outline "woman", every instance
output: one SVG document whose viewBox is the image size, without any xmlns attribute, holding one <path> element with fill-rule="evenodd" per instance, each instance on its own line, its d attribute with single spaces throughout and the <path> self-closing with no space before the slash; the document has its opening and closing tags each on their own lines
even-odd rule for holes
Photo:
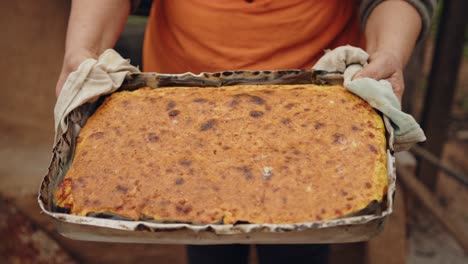
<svg viewBox="0 0 468 264">
<path fill-rule="evenodd" d="M 268 0 L 172 0 L 168 1 L 154 1 L 146 30 L 143 52 L 143 70 L 149 72 L 171 73 L 234 70 L 249 70 L 304 69 L 312 67 L 325 50 L 348 44 L 364 48 L 370 55 L 369 63 L 357 76 L 389 80 L 400 100 L 404 89 L 402 71 L 408 60 L 416 42 L 427 30 L 435 3 L 429 0 L 388 1 L 370 0 L 315 0 L 311 1 L 299 0 L 278 1 Z M 58 95 L 68 74 L 87 58 L 97 58 L 105 49 L 112 48 L 122 31 L 133 4 L 130 0 L 73 0 L 67 33 L 65 57 L 62 70 L 56 89 Z M 325 263 L 328 255 L 326 245 L 263 245 L 257 247 L 260 263 Z M 224 246 L 188 246 L 189 260 L 194 263 L 247 263 L 248 246 L 240 245 Z"/>
</svg>

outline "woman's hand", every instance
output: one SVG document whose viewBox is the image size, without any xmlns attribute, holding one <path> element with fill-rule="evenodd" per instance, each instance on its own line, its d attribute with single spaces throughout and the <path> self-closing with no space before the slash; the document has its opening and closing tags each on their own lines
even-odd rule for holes
<svg viewBox="0 0 468 264">
<path fill-rule="evenodd" d="M 67 32 L 65 51 L 65 56 L 60 75 L 56 87 L 56 95 L 59 95 L 69 74 L 77 69 L 80 64 L 87 58 L 96 58 L 104 51 L 114 46 L 124 27 L 130 11 L 130 0 L 74 0 L 72 3 Z"/>
<path fill-rule="evenodd" d="M 384 51 L 378 51 L 371 54 L 369 58 L 369 63 L 359 72 L 355 75 L 354 79 L 367 77 L 373 79 L 380 80 L 384 79 L 390 82 L 392 86 L 393 90 L 397 97 L 401 102 L 404 90 L 403 64 L 398 58 L 397 56 L 390 52 Z"/>
<path fill-rule="evenodd" d="M 422 23 L 421 18 L 418 12 L 412 5 L 405 1 L 397 0 L 391 1 L 384 1 L 375 7 L 367 20 L 365 28 L 366 42 L 366 50 L 370 56 L 369 62 L 355 78 L 363 77 L 367 77 L 379 80 L 384 79 L 388 80 L 392 85 L 394 91 L 401 102 L 404 89 L 403 69 L 408 61 L 422 28 Z"/>
<path fill-rule="evenodd" d="M 62 69 L 57 82 L 55 91 L 57 97 L 59 96 L 62 90 L 66 80 L 71 72 L 72 72 L 78 69 L 79 65 L 85 60 L 89 58 L 93 58 L 95 59 L 97 58 L 97 54 L 95 54 L 89 51 L 78 51 L 80 52 L 75 52 L 69 55 L 66 55 L 63 62 Z"/>
</svg>

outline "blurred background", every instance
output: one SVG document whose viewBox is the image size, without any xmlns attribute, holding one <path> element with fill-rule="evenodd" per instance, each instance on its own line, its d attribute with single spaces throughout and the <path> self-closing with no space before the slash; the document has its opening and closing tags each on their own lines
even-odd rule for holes
<svg viewBox="0 0 468 264">
<path fill-rule="evenodd" d="M 398 155 L 398 186 L 394 211 L 381 234 L 369 242 L 333 245 L 330 263 L 468 263 L 468 205 L 468 87 L 467 1 L 463 0 L 441 1 L 437 10 L 430 36 L 418 46 L 406 70 L 406 92 L 403 104 L 405 110 L 415 116 L 422 125 L 429 139 L 426 143 L 409 152 Z M 57 233 L 49 218 L 41 213 L 37 203 L 37 193 L 41 180 L 46 173 L 51 156 L 53 133 L 53 109 L 55 101 L 55 86 L 63 59 L 65 34 L 71 1 L 55 0 L 0 1 L 1 52 L 0 73 L 2 82 L 0 107 L 0 263 L 186 263 L 184 246 L 85 242 L 71 240 L 61 236 Z M 142 1 L 140 8 L 130 17 L 124 32 L 115 48 L 123 57 L 131 59 L 132 64 L 141 66 L 141 47 L 148 13 L 151 1 Z M 251 251 L 251 263 L 256 263 L 255 251 Z"/>
</svg>

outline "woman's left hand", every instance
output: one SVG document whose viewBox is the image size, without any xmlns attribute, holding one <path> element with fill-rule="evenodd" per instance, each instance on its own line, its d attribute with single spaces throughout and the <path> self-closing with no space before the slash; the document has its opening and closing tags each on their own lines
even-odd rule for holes
<svg viewBox="0 0 468 264">
<path fill-rule="evenodd" d="M 397 97 L 401 102 L 404 90 L 404 84 L 403 69 L 402 62 L 398 58 L 398 57 L 390 52 L 384 51 L 377 51 L 369 55 L 369 63 L 359 72 L 355 75 L 354 79 L 367 77 L 373 79 L 380 80 L 384 79 L 390 82 L 392 86 L 393 90 Z"/>
</svg>

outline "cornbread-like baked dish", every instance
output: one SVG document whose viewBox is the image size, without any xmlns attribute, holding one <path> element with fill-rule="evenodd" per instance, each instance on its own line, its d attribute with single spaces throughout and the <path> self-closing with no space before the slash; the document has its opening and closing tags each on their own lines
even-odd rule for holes
<svg viewBox="0 0 468 264">
<path fill-rule="evenodd" d="M 54 196 L 56 205 L 69 210 L 71 214 L 110 213 L 135 220 L 149 219 L 198 223 L 223 223 L 230 224 L 240 221 L 255 223 L 292 223 L 327 220 L 347 215 L 363 209 L 373 201 L 381 201 L 387 192 L 386 147 L 385 131 L 382 119 L 366 102 L 339 86 L 289 85 L 241 85 L 219 88 L 195 88 L 181 87 L 153 89 L 148 88 L 118 92 L 110 95 L 90 118 L 80 132 L 72 166 L 56 190 Z"/>
</svg>

